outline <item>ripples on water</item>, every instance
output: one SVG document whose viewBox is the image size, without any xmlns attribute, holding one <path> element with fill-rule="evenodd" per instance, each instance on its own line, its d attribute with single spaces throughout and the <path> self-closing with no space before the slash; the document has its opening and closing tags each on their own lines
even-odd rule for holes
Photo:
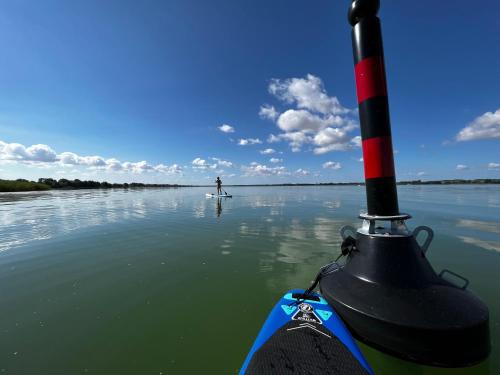
<svg viewBox="0 0 500 375">
<path fill-rule="evenodd" d="M 0 251 L 4 251 L 33 241 L 47 239 L 79 229 L 133 219 L 141 219 L 160 211 L 176 211 L 182 200 L 175 193 L 161 196 L 161 199 L 156 199 L 150 191 L 121 190 L 73 190 L 30 193 L 0 193 L 0 232 L 2 240 L 0 244 Z"/>
<path fill-rule="evenodd" d="M 51 367 L 53 362 L 64 361 L 60 373 L 79 373 L 92 366 L 102 370 L 95 373 L 152 373 L 234 373 L 244 357 L 253 336 L 276 298 L 286 289 L 307 286 L 321 265 L 335 258 L 340 250 L 340 228 L 344 225 L 360 225 L 357 215 L 365 210 L 364 187 L 231 188 L 234 199 L 205 198 L 206 188 L 127 190 L 77 190 L 28 193 L 0 193 L 0 270 L 1 286 L 0 298 L 5 314 L 0 315 L 0 371 L 5 362 L 13 373 Z M 398 188 L 401 210 L 414 216 L 408 226 L 428 225 L 436 231 L 436 239 L 428 254 L 439 267 L 451 264 L 470 278 L 475 290 L 490 303 L 494 346 L 493 367 L 500 370 L 500 360 L 495 346 L 499 339 L 500 302 L 494 302 L 498 280 L 493 270 L 500 267 L 500 195 L 498 186 L 402 186 Z M 79 316 L 81 330 L 76 352 L 96 345 L 105 354 L 101 361 L 66 354 L 54 357 L 49 342 L 62 353 L 65 349 L 64 340 L 67 330 L 74 330 L 75 314 Z M 384 373 L 441 374 L 391 360 L 369 350 L 368 355 Z M 219 294 L 218 309 L 208 308 L 201 320 L 193 301 L 202 300 L 210 306 L 213 290 Z M 19 254 L 20 268 L 10 267 L 6 255 Z M 210 362 L 220 351 L 210 347 L 224 346 L 226 355 L 223 361 Z M 22 249 L 36 253 L 39 261 L 22 260 Z M 207 353 L 207 361 L 192 362 L 191 352 Z M 168 325 L 164 320 L 175 315 L 184 324 Z M 26 356 L 24 362 L 14 362 L 14 351 Z M 44 314 L 43 331 L 38 331 L 41 319 L 31 313 Z M 171 295 L 175 296 L 176 312 L 170 311 Z M 215 341 L 219 337 L 234 337 L 234 342 Z M 131 344 L 137 357 L 126 357 Z M 56 250 L 53 243 L 62 238 L 66 239 Z M 101 335 L 108 327 L 116 327 L 116 331 Z M 61 332 L 47 330 L 51 323 Z M 19 333 L 19 324 L 30 327 Z M 217 333 L 209 330 L 219 326 Z M 157 329 L 163 333 L 159 339 Z"/>
</svg>

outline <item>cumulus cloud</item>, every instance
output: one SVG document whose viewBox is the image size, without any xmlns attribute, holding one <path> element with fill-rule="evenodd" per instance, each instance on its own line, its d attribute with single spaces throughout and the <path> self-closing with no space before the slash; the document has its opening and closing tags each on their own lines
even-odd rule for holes
<svg viewBox="0 0 500 375">
<path fill-rule="evenodd" d="M 293 173 L 297 176 L 305 176 L 310 175 L 310 172 L 307 170 L 300 168 L 298 169 Z"/>
<path fill-rule="evenodd" d="M 261 118 L 268 119 L 274 121 L 279 116 L 279 112 L 276 110 L 274 106 L 269 105 L 265 105 L 261 106 L 259 111 L 259 115 Z"/>
<path fill-rule="evenodd" d="M 293 152 L 299 152 L 304 143 L 312 143 L 313 138 L 305 133 L 306 132 L 296 131 L 298 132 L 283 133 L 276 136 L 272 134 L 268 137 L 268 142 L 273 143 L 278 142 L 282 140 L 288 141 L 291 148 Z"/>
<path fill-rule="evenodd" d="M 52 164 L 66 166 L 81 166 L 93 169 L 101 169 L 116 172 L 122 171 L 126 172 L 141 173 L 147 171 L 156 171 L 170 174 L 182 172 L 180 167 L 156 168 L 160 166 L 167 167 L 162 164 L 155 167 L 144 161 L 134 163 L 130 162 L 126 162 L 122 163 L 118 160 L 114 158 L 106 159 L 100 156 L 81 156 L 71 152 L 64 152 L 57 154 L 49 145 L 37 144 L 27 147 L 18 143 L 7 143 L 0 140 L 0 160 L 7 160 L 29 164 L 48 165 Z"/>
<path fill-rule="evenodd" d="M 37 144 L 27 147 L 18 143 L 7 143 L 0 140 L 0 159 L 3 160 L 19 161 L 24 162 L 33 162 L 48 163 L 55 162 L 57 158 L 56 152 L 48 146 L 43 144 Z"/>
<path fill-rule="evenodd" d="M 332 128 L 328 128 L 327 131 L 322 134 L 317 134 L 321 137 L 315 140 L 324 144 L 319 147 L 314 148 L 313 152 L 318 155 L 333 151 L 347 151 L 360 146 L 361 137 L 357 136 L 347 141 L 345 140 L 349 137 L 341 131 L 337 132 L 330 131 L 328 130 Z"/>
<path fill-rule="evenodd" d="M 314 140 L 315 144 L 322 147 L 327 146 L 336 146 L 341 148 L 345 146 L 349 142 L 350 138 L 345 130 L 338 128 L 327 128 L 320 131 L 315 135 Z"/>
<path fill-rule="evenodd" d="M 239 139 L 238 141 L 238 145 L 245 146 L 247 145 L 262 144 L 262 142 L 260 139 L 256 138 L 249 138 L 245 139 Z"/>
<path fill-rule="evenodd" d="M 262 150 L 259 152 L 263 155 L 267 155 L 272 154 L 276 152 L 275 150 L 271 148 L 266 148 L 268 149 Z"/>
<path fill-rule="evenodd" d="M 267 137 L 267 142 L 270 143 L 276 143 L 281 141 L 281 138 L 280 137 L 273 134 L 270 134 L 268 138 Z"/>
<path fill-rule="evenodd" d="M 217 164 L 211 164 L 207 161 L 198 157 L 192 161 L 192 165 L 193 169 L 202 170 L 211 169 L 215 169 L 217 168 Z"/>
<path fill-rule="evenodd" d="M 93 167 L 103 167 L 107 166 L 107 161 L 103 158 L 99 156 L 80 156 L 74 153 L 70 152 L 64 152 L 59 154 L 57 158 L 61 164 L 66 165 L 79 165 Z M 112 164 L 116 164 L 117 159 L 108 159 Z"/>
<path fill-rule="evenodd" d="M 270 167 L 260 164 L 256 162 L 252 162 L 249 166 L 243 166 L 242 169 L 245 176 L 282 176 L 290 174 L 284 166 Z"/>
<path fill-rule="evenodd" d="M 230 125 L 226 124 L 223 124 L 217 128 L 222 132 L 227 133 L 234 133 L 235 131 L 234 127 Z"/>
<path fill-rule="evenodd" d="M 500 163 L 498 163 L 490 162 L 488 165 L 488 169 L 491 170 L 500 170 Z"/>
<path fill-rule="evenodd" d="M 457 165 L 456 166 L 456 170 L 465 170 L 470 168 L 467 165 L 459 164 Z"/>
<path fill-rule="evenodd" d="M 494 112 L 487 112 L 473 120 L 470 124 L 461 130 L 456 136 L 456 141 L 467 141 L 483 139 L 489 139 L 500 138 L 500 108 Z"/>
<path fill-rule="evenodd" d="M 108 159 L 106 162 L 106 167 L 108 170 L 117 172 L 118 171 L 122 171 L 124 168 L 122 164 L 119 160 L 112 158 L 113 159 Z M 67 165 L 71 163 L 63 163 Z"/>
<path fill-rule="evenodd" d="M 361 136 L 356 136 L 352 138 L 350 142 L 355 146 L 357 147 L 361 147 L 362 141 L 362 140 Z M 395 153 L 397 153 L 396 151 Z"/>
<path fill-rule="evenodd" d="M 332 161 L 328 161 L 324 163 L 323 163 L 322 167 L 325 169 L 330 169 L 337 170 L 342 168 L 341 163 L 339 162 Z"/>
<path fill-rule="evenodd" d="M 283 162 L 283 159 L 277 158 L 270 158 L 269 161 L 274 164 Z"/>
<path fill-rule="evenodd" d="M 217 162 L 218 164 L 218 165 L 229 168 L 232 167 L 233 167 L 233 163 L 231 161 L 220 159 L 221 158 L 212 157 L 211 159 Z"/>
<path fill-rule="evenodd" d="M 349 111 L 341 105 L 337 98 L 328 96 L 324 88 L 322 80 L 314 75 L 309 74 L 304 78 L 292 78 L 284 80 L 272 79 L 269 88 L 269 92 L 281 100 L 291 104 L 296 104 L 298 108 L 307 109 L 316 112 L 327 114 L 331 113 L 336 114 L 343 114 Z"/>
<path fill-rule="evenodd" d="M 328 119 L 324 119 L 305 110 L 299 110 L 289 109 L 280 115 L 277 121 L 277 124 L 280 129 L 286 132 L 298 131 L 313 132 L 318 131 L 324 128 L 329 125 Z"/>
<path fill-rule="evenodd" d="M 145 172 L 154 170 L 154 167 L 146 162 L 147 161 L 141 161 L 134 163 L 130 162 L 126 162 L 122 164 L 123 169 L 126 171 L 136 173 L 143 173 Z"/>
<path fill-rule="evenodd" d="M 170 166 L 162 164 L 161 164 L 154 166 L 154 170 L 167 174 L 178 174 L 182 173 L 182 167 L 176 164 L 170 165 Z"/>
<path fill-rule="evenodd" d="M 277 135 L 272 134 L 267 138 L 268 143 L 274 143 L 282 141 L 288 142 L 293 152 L 299 152 L 305 144 L 312 144 L 315 155 L 333 151 L 342 151 L 349 150 L 360 145 L 360 137 L 353 137 L 349 133 L 358 127 L 351 117 L 353 111 L 343 107 L 336 97 L 330 97 L 327 93 L 320 78 L 309 74 L 304 78 L 294 78 L 282 80 L 272 79 L 268 89 L 270 93 L 286 104 L 295 105 L 297 108 L 291 108 L 278 115 L 276 111 L 272 114 L 281 133 Z"/>
</svg>

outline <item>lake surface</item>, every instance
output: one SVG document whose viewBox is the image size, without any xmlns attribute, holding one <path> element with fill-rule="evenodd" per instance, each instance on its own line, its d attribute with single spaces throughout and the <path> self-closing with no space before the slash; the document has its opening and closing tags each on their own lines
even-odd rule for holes
<svg viewBox="0 0 500 375">
<path fill-rule="evenodd" d="M 269 311 L 285 290 L 308 286 L 320 267 L 336 257 L 340 250 L 340 228 L 345 224 L 360 225 L 357 215 L 365 209 L 364 187 L 300 187 L 230 188 L 234 198 L 218 200 L 205 197 L 206 188 L 147 190 L 90 190 L 0 194 L 0 374 L 236 374 Z M 451 370 L 419 366 L 395 359 L 361 344 L 362 349 L 377 374 L 500 374 L 500 186 L 457 186 L 398 186 L 401 211 L 411 213 L 414 218 L 407 222 L 410 228 L 426 224 L 435 230 L 435 238 L 427 254 L 436 270 L 448 268 L 470 278 L 470 288 L 489 305 L 493 351 L 488 361 L 472 368 Z"/>
</svg>

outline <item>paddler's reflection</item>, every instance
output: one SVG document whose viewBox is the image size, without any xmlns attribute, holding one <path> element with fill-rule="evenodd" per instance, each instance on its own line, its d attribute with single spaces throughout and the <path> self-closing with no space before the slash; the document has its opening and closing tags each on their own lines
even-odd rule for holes
<svg viewBox="0 0 500 375">
<path fill-rule="evenodd" d="M 220 216 L 222 212 L 222 198 L 217 198 L 217 205 L 216 207 L 217 217 L 221 217 Z"/>
</svg>

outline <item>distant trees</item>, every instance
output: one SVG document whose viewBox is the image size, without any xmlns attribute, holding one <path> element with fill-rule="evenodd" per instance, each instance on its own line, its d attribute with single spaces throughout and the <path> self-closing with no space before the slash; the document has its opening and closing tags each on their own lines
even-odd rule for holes
<svg viewBox="0 0 500 375">
<path fill-rule="evenodd" d="M 16 180 L 0 180 L 0 192 L 4 192 L 27 191 L 34 191 L 49 190 L 51 186 L 44 184 L 26 180 L 24 179 L 18 179 Z"/>
<path fill-rule="evenodd" d="M 50 178 L 40 178 L 38 181 L 39 183 L 48 185 L 53 189 L 91 189 L 100 188 L 104 189 L 115 188 L 144 188 L 148 187 L 157 188 L 163 188 L 180 187 L 180 185 L 174 184 L 155 184 L 133 183 L 122 183 L 124 184 L 116 183 L 110 183 L 106 181 L 100 182 L 99 181 L 87 180 L 83 181 L 78 179 L 72 180 L 64 179 L 57 180 Z"/>
<path fill-rule="evenodd" d="M 101 182 L 89 180 L 84 181 L 77 179 L 73 180 L 63 179 L 56 180 L 52 178 L 40 178 L 37 182 L 24 179 L 10 180 L 0 180 L 0 192 L 33 191 L 56 189 L 101 189 L 120 188 L 124 189 L 135 188 L 175 188 L 180 187 L 183 185 L 172 184 L 155 184 L 133 183 L 125 183 L 121 184 L 117 183 Z"/>
</svg>

